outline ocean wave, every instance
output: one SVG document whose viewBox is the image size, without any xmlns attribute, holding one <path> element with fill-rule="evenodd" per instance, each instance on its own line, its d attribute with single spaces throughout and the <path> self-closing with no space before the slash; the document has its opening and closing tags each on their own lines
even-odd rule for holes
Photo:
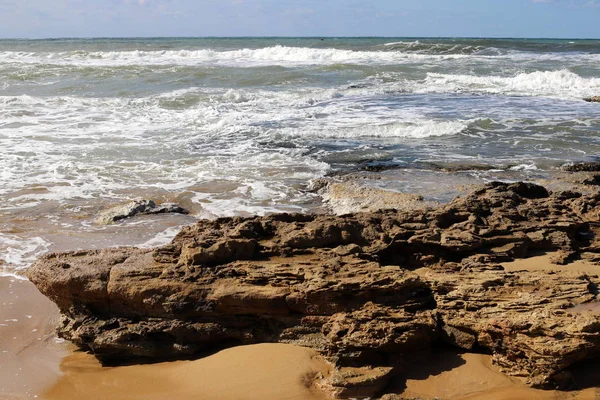
<svg viewBox="0 0 600 400">
<path fill-rule="evenodd" d="M 177 65 L 190 66 L 213 65 L 245 68 L 261 66 L 326 65 L 348 64 L 365 65 L 390 65 L 420 62 L 469 59 L 494 61 L 500 59 L 529 62 L 549 60 L 571 60 L 581 62 L 600 62 L 600 54 L 577 51 L 540 51 L 520 50 L 491 46 L 492 42 L 488 43 L 461 43 L 406 41 L 399 41 L 376 46 L 370 50 L 356 50 L 329 48 L 294 47 L 278 45 L 255 49 L 218 50 L 210 49 L 99 51 L 90 51 L 86 50 L 47 52 L 7 51 L 0 52 L 0 64 L 34 64 L 68 66 L 95 66 L 104 67 Z"/>
<path fill-rule="evenodd" d="M 599 42 L 595 40 L 578 40 L 574 41 L 564 40 L 538 40 L 516 39 L 429 39 L 407 40 L 396 41 L 383 44 L 382 46 L 391 50 L 400 50 L 408 52 L 424 53 L 429 54 L 467 54 L 498 55 L 518 53 L 529 54 L 555 54 L 578 53 L 598 54 Z"/>
<path fill-rule="evenodd" d="M 380 46 L 389 51 L 394 50 L 409 53 L 436 55 L 499 55 L 506 54 L 509 52 L 495 47 L 489 47 L 483 44 L 472 43 L 438 42 L 424 42 L 417 40 L 415 41 L 402 41 L 386 43 Z"/>
<path fill-rule="evenodd" d="M 428 73 L 426 79 L 413 85 L 413 91 L 418 92 L 437 92 L 482 93 L 525 96 L 540 96 L 560 98 L 580 98 L 600 93 L 600 78 L 584 78 L 568 70 L 564 69 L 555 71 L 537 71 L 529 73 L 521 73 L 511 77 L 462 75 L 433 73 Z"/>
<path fill-rule="evenodd" d="M 262 183 L 271 188 L 282 180 L 296 179 L 300 172 L 308 178 L 323 176 L 329 166 L 307 155 L 303 147 L 266 146 L 279 131 L 272 126 L 294 124 L 306 114 L 305 110 L 315 98 L 320 101 L 330 98 L 326 90 L 321 98 L 316 91 L 293 95 L 275 92 L 253 93 L 237 90 L 186 89 L 138 99 L 120 98 L 86 98 L 62 96 L 48 98 L 31 96 L 0 96 L 0 137 L 5 145 L 0 148 L 0 199 L 12 207 L 31 207 L 44 201 L 60 202 L 71 199 L 116 198 L 133 186 L 178 192 L 197 186 L 199 182 L 210 182 L 221 179 L 252 183 L 256 187 Z M 302 198 L 302 194 L 289 187 L 276 191 L 291 199 Z M 248 199 L 249 204 L 264 201 L 255 188 Z M 209 189 L 204 189 L 215 202 L 221 194 Z M 181 107 L 173 106 L 181 100 L 186 104 Z"/>
<path fill-rule="evenodd" d="M 141 51 L 142 50 L 101 52 L 79 51 L 46 53 L 42 52 L 0 52 L 0 63 L 25 63 L 93 66 L 154 65 L 192 65 L 213 64 L 240 67 L 246 67 L 270 65 L 328 65 L 341 63 L 358 64 L 390 64 L 407 62 L 418 60 L 435 59 L 439 60 L 466 57 L 462 54 L 433 55 L 409 53 L 397 51 L 358 51 L 338 49 L 320 49 L 300 47 L 277 46 L 256 49 L 244 49 L 225 51 L 216 51 L 211 49 L 189 50 Z"/>
</svg>

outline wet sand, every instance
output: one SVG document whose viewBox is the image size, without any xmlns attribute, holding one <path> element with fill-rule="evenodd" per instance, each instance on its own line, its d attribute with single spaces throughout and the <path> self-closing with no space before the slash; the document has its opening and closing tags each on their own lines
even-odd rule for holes
<svg viewBox="0 0 600 400">
<path fill-rule="evenodd" d="M 59 369 L 62 358 L 68 354 L 70 346 L 67 342 L 57 342 L 57 338 L 54 332 L 54 328 L 59 317 L 58 308 L 38 291 L 33 284 L 27 281 L 6 277 L 0 277 L 0 399 L 19 399 L 40 398 L 44 390 L 58 379 L 60 375 Z"/>
</svg>

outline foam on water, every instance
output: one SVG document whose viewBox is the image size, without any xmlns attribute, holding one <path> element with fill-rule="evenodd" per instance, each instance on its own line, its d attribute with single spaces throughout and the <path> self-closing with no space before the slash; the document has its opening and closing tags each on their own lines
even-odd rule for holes
<svg viewBox="0 0 600 400">
<path fill-rule="evenodd" d="M 488 47 L 484 45 L 476 44 L 439 43 L 433 43 L 423 42 L 419 40 L 413 41 L 400 41 L 384 43 L 383 47 L 388 49 L 423 54 L 461 54 L 465 55 L 478 54 L 488 55 L 493 54 L 502 54 L 501 50 L 495 47 Z"/>
<path fill-rule="evenodd" d="M 182 110 L 163 108 L 160 103 L 166 95 L 140 99 L 86 99 L 66 97 L 44 99 L 24 96 L 0 99 L 6 107 L 0 112 L 3 121 L 0 130 L 6 144 L 0 149 L 2 193 L 9 194 L 14 203 L 77 197 L 111 196 L 111 192 L 126 189 L 134 183 L 174 190 L 192 185 L 204 177 L 236 177 L 236 171 L 242 171 L 240 176 L 250 178 L 248 168 L 269 170 L 280 178 L 288 174 L 295 174 L 304 169 L 313 176 L 322 175 L 328 166 L 300 155 L 303 149 L 283 149 L 283 154 L 278 153 L 263 155 L 263 149 L 255 142 L 258 137 L 268 141 L 269 131 L 259 126 L 274 119 L 285 120 L 294 117 L 293 113 L 281 114 L 281 99 L 265 103 L 262 108 L 256 109 L 256 104 L 247 104 L 237 108 L 238 102 L 209 102 Z M 28 185 L 36 185 L 37 191 L 21 194 L 18 190 Z M 17 116 L 21 110 L 35 110 L 34 114 L 25 118 Z M 222 96 L 225 100 L 232 96 L 230 91 Z M 269 112 L 269 104 L 279 103 Z M 21 125 L 15 128 L 17 120 Z"/>
<path fill-rule="evenodd" d="M 424 93 L 431 92 L 488 93 L 523 96 L 544 96 L 569 99 L 574 98 L 580 99 L 587 96 L 591 96 L 600 91 L 600 78 L 584 78 L 568 70 L 564 69 L 556 71 L 539 71 L 528 73 L 521 73 L 511 77 L 495 76 L 456 75 L 452 74 L 428 73 L 423 83 L 416 83 L 413 87 L 413 91 Z"/>
<path fill-rule="evenodd" d="M 4 274 L 25 268 L 35 257 L 75 230 L 79 239 L 67 238 L 57 248 L 61 250 L 87 246 L 103 247 L 121 243 L 154 246 L 170 240 L 178 228 L 150 221 L 132 221 L 112 228 L 95 226 L 92 222 L 99 208 L 141 196 L 157 200 L 181 202 L 199 217 L 313 211 L 321 199 L 306 190 L 310 180 L 335 172 L 373 166 L 402 166 L 411 186 L 420 184 L 414 171 L 435 163 L 492 165 L 511 179 L 540 173 L 570 160 L 600 155 L 600 111 L 580 98 L 600 93 L 597 45 L 586 43 L 534 43 L 506 40 L 397 40 L 387 44 L 384 39 L 304 40 L 278 39 L 188 40 L 105 40 L 17 42 L 0 50 L 0 219 L 8 229 L 0 238 Z M 483 173 L 479 180 L 492 179 Z"/>
<path fill-rule="evenodd" d="M 383 45 L 379 51 L 362 51 L 334 48 L 320 48 L 294 47 L 278 45 L 254 49 L 218 50 L 209 48 L 194 50 L 164 50 L 94 51 L 38 52 L 16 51 L 0 51 L 0 65 L 32 64 L 64 66 L 98 67 L 179 65 L 184 66 L 222 66 L 246 68 L 272 65 L 287 66 L 331 65 L 342 64 L 371 65 L 391 65 L 449 61 L 453 60 L 469 62 L 493 63 L 512 62 L 530 63 L 554 61 L 594 64 L 600 61 L 600 54 L 552 52 L 534 53 L 527 51 L 502 50 L 492 47 L 442 43 L 434 44 L 422 44 L 417 41 L 409 43 L 399 42 Z"/>
<path fill-rule="evenodd" d="M 185 190 L 203 181 L 226 180 L 253 187 L 251 199 L 259 203 L 263 201 L 256 188 L 266 184 L 271 198 L 295 201 L 294 189 L 278 183 L 283 180 L 316 178 L 328 172 L 329 165 L 313 156 L 313 140 L 368 140 L 372 138 L 395 140 L 418 144 L 417 140 L 471 133 L 470 126 L 481 130 L 484 124 L 477 116 L 477 103 L 456 103 L 451 110 L 473 114 L 467 118 L 449 118 L 431 105 L 420 104 L 409 107 L 399 107 L 402 94 L 387 93 L 390 85 L 350 89 L 300 88 L 291 91 L 194 88 L 176 90 L 142 98 L 108 98 L 0 96 L 0 135 L 4 144 L 0 149 L 0 194 L 12 207 L 33 207 L 41 201 L 71 199 L 118 198 L 131 187 L 159 188 L 171 191 Z M 566 70 L 547 73 L 524 74 L 513 78 L 428 74 L 425 91 L 489 91 L 516 90 L 570 92 L 600 89 L 600 78 L 584 79 Z M 506 109 L 506 115 L 498 114 L 499 120 L 492 123 L 505 129 L 520 129 L 522 122 L 514 119 L 515 109 Z M 198 100 L 177 108 L 170 105 L 182 98 Z M 541 113 L 537 108 L 536 121 L 528 122 L 529 126 L 554 124 L 539 120 Z M 594 123 L 588 119 L 581 119 L 580 125 Z M 250 207 L 239 205 L 235 209 Z"/>
<path fill-rule="evenodd" d="M 322 176 L 328 170 L 328 166 L 306 154 L 306 145 L 268 149 L 264 145 L 280 137 L 301 138 L 319 137 L 342 138 L 380 137 L 419 138 L 456 134 L 466 128 L 468 121 L 435 121 L 411 111 L 402 111 L 371 105 L 367 114 L 364 105 L 371 95 L 363 93 L 345 94 L 337 90 L 310 88 L 291 92 L 229 90 L 221 91 L 199 89 L 179 90 L 139 99 L 58 97 L 43 98 L 28 96 L 0 97 L 0 132 L 6 145 L 0 148 L 2 170 L 0 177 L 0 194 L 7 196 L 14 205 L 31 206 L 40 201 L 73 198 L 113 197 L 133 184 L 158 187 L 169 190 L 182 190 L 202 179 L 220 178 L 252 181 L 256 184 L 301 176 L 311 178 Z M 183 96 L 195 96 L 208 99 L 181 109 L 165 107 L 163 103 Z M 35 190 L 21 193 L 19 189 L 34 184 Z M 268 172 L 257 176 L 256 171 Z"/>
<path fill-rule="evenodd" d="M 414 118 L 415 117 L 396 122 L 383 121 L 383 122 L 366 118 L 362 121 L 353 120 L 344 125 L 344 120 L 338 120 L 334 129 L 331 125 L 320 126 L 316 124 L 312 127 L 301 131 L 291 130 L 283 131 L 291 136 L 310 137 L 321 137 L 346 139 L 367 138 L 397 138 L 418 139 L 458 134 L 468 127 L 470 121 L 435 121 L 426 119 Z"/>
<path fill-rule="evenodd" d="M 40 52 L 14 52 L 10 51 L 0 52 L 0 62 L 9 63 L 47 64 L 61 65 L 92 66 L 163 65 L 221 65 L 241 67 L 249 67 L 269 65 L 325 65 L 351 63 L 362 64 L 389 64 L 431 59 L 439 60 L 465 58 L 464 54 L 432 55 L 384 51 L 357 51 L 338 49 L 320 49 L 299 47 L 278 46 L 255 49 L 244 49 L 228 51 L 216 51 L 211 49 L 193 50 L 140 51 L 98 52 L 75 51 L 71 52 L 48 53 Z"/>
<path fill-rule="evenodd" d="M 143 248 L 151 248 L 161 246 L 170 243 L 184 225 L 177 225 L 179 226 L 170 227 L 163 231 L 158 233 L 157 235 L 145 242 L 139 245 L 138 247 Z"/>
<path fill-rule="evenodd" d="M 40 237 L 32 237 L 26 238 L 15 235 L 0 233 L 0 276 L 9 276 L 21 278 L 17 273 L 25 269 L 41 255 L 48 251 L 50 244 L 48 241 Z"/>
</svg>

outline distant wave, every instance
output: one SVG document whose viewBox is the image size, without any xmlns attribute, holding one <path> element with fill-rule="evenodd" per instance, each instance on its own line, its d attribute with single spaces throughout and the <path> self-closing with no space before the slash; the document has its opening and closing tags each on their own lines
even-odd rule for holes
<svg viewBox="0 0 600 400">
<path fill-rule="evenodd" d="M 407 40 L 391 42 L 382 45 L 389 49 L 428 54 L 482 54 L 486 55 L 505 54 L 516 52 L 539 53 L 564 53 L 568 52 L 573 53 L 577 52 L 582 53 L 598 54 L 600 51 L 600 42 L 596 40 L 579 40 L 575 41 L 561 40 L 504 39 L 503 39 L 426 39 L 422 40 Z"/>
<path fill-rule="evenodd" d="M 600 54 L 548 52 L 536 53 L 478 45 L 438 43 L 424 43 L 416 42 L 394 42 L 377 46 L 375 51 L 359 51 L 329 48 L 324 49 L 303 47 L 274 46 L 257 49 L 245 49 L 218 51 L 212 49 L 192 50 L 182 50 L 140 51 L 142 50 L 100 52 L 96 51 L 38 52 L 8 51 L 0 52 L 0 65 L 13 63 L 74 66 L 98 66 L 102 67 L 123 66 L 188 65 L 186 66 L 213 65 L 240 67 L 250 67 L 276 65 L 280 66 L 353 64 L 362 65 L 390 65 L 420 62 L 432 62 L 473 58 L 482 60 L 504 58 L 517 61 L 570 60 L 585 62 L 600 62 Z"/>
<path fill-rule="evenodd" d="M 406 41 L 392 42 L 383 44 L 383 48 L 389 51 L 394 50 L 403 52 L 420 54 L 441 55 L 497 55 L 506 54 L 509 52 L 492 46 L 481 45 L 476 43 L 471 44 L 446 42 L 422 42 L 417 40 L 415 41 Z"/>
<path fill-rule="evenodd" d="M 97 52 L 79 51 L 50 53 L 36 52 L 0 52 L 0 63 L 25 63 L 94 66 L 147 65 L 190 65 L 217 64 L 243 67 L 250 66 L 277 65 L 325 65 L 350 63 L 363 64 L 392 64 L 415 60 L 463 58 L 464 54 L 434 55 L 418 54 L 395 51 L 358 51 L 335 49 L 319 49 L 300 47 L 274 46 L 258 49 L 245 49 L 226 51 L 217 51 L 209 49 L 197 50 L 141 51 Z"/>
</svg>

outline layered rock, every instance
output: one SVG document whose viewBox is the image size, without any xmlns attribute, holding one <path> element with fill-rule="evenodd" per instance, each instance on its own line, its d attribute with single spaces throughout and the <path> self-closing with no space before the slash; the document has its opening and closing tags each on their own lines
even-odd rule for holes
<svg viewBox="0 0 600 400">
<path fill-rule="evenodd" d="M 150 250 L 127 248 L 48 254 L 28 269 L 28 276 L 42 292 L 56 302 L 64 316 L 58 334 L 91 351 L 104 362 L 131 361 L 132 357 L 153 360 L 187 357 L 226 346 L 264 342 L 286 342 L 315 348 L 338 366 L 331 389 L 342 397 L 381 390 L 395 369 L 402 368 L 404 361 L 442 340 L 465 349 L 490 352 L 507 373 L 526 377 L 532 386 L 568 384 L 567 367 L 579 361 L 600 355 L 600 315 L 567 313 L 568 307 L 596 300 L 599 277 L 565 271 L 508 273 L 498 263 L 544 251 L 559 251 L 558 264 L 581 256 L 596 262 L 600 249 L 598 233 L 600 193 L 585 196 L 569 191 L 552 194 L 538 185 L 494 183 L 439 208 L 401 212 L 391 210 L 338 216 L 286 214 L 249 218 L 225 218 L 185 227 L 169 245 Z"/>
<path fill-rule="evenodd" d="M 567 311 L 576 303 L 596 300 L 598 278 L 571 271 L 546 274 L 531 271 L 505 272 L 501 266 L 487 265 L 474 262 L 460 266 L 460 270 L 436 271 L 427 271 L 424 278 L 430 283 L 434 291 L 441 323 L 440 328 L 446 341 L 466 350 L 475 351 L 483 349 L 493 354 L 494 362 L 510 375 L 525 377 L 530 385 L 541 387 L 548 386 L 569 387 L 570 376 L 566 368 L 580 361 L 600 355 L 600 316 Z"/>
</svg>

